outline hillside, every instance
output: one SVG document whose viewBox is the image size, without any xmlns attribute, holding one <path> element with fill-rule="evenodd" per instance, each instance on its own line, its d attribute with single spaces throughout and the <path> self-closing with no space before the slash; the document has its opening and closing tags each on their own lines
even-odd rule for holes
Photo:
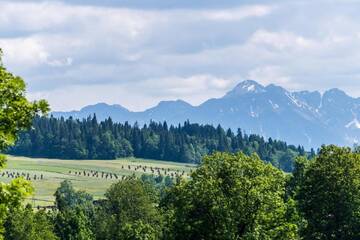
<svg viewBox="0 0 360 240">
<path fill-rule="evenodd" d="M 93 195 L 97 198 L 102 198 L 105 191 L 111 184 L 120 180 L 125 176 L 130 176 L 134 174 L 139 177 L 143 174 L 158 176 L 159 172 L 163 177 L 169 176 L 171 179 L 184 172 L 183 177 L 187 177 L 191 170 L 195 169 L 195 165 L 160 161 L 153 161 L 146 159 L 125 158 L 121 159 L 104 161 L 102 160 L 65 160 L 37 158 L 31 158 L 8 156 L 7 168 L 0 171 L 0 181 L 5 182 L 11 181 L 18 174 L 30 180 L 35 188 L 35 192 L 34 196 L 28 199 L 35 207 L 39 205 L 53 205 L 54 193 L 62 181 L 66 180 L 71 180 L 75 187 L 80 190 L 85 190 Z"/>
</svg>

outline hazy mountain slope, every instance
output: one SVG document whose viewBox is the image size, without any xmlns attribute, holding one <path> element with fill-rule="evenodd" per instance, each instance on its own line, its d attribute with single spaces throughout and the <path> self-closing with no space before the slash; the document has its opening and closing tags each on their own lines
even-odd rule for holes
<svg viewBox="0 0 360 240">
<path fill-rule="evenodd" d="M 102 103 L 85 107 L 79 111 L 65 112 L 54 112 L 53 115 L 57 117 L 62 116 L 67 117 L 84 118 L 95 113 L 100 120 L 110 116 L 116 121 L 133 123 L 136 121 L 142 124 L 151 120 L 158 121 L 166 121 L 175 125 L 188 119 L 192 122 L 217 124 L 234 129 L 240 128 L 249 133 L 256 133 L 268 137 L 284 140 L 290 143 L 303 145 L 308 148 L 333 143 L 341 145 L 352 145 L 360 139 L 360 99 L 351 97 L 339 89 L 331 89 L 322 94 L 316 91 L 312 92 L 307 91 L 295 92 L 290 92 L 283 88 L 272 84 L 265 87 L 252 80 L 247 80 L 239 84 L 221 98 L 211 99 L 196 107 L 180 100 L 174 101 L 162 101 L 156 106 L 142 112 L 132 112 L 118 105 L 109 105 Z"/>
</svg>

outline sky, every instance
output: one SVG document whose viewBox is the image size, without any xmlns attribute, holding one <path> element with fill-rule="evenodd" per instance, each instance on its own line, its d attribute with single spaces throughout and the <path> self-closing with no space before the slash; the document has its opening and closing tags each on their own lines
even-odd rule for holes
<svg viewBox="0 0 360 240">
<path fill-rule="evenodd" d="M 196 106 L 209 98 L 221 97 L 238 83 L 247 79 L 253 79 L 264 85 L 272 83 L 293 91 L 304 90 L 324 90 L 337 87 L 356 97 L 360 97 L 360 1 L 350 0 L 285 1 L 223 0 L 166 0 L 86 0 L 34 1 L 0 0 L 0 47 L 4 51 L 3 61 L 8 70 L 22 77 L 27 83 L 29 98 L 33 100 L 43 98 L 49 100 L 52 110 L 61 111 L 79 109 L 86 105 L 102 102 L 121 105 L 131 110 L 140 111 L 155 105 L 160 101 L 182 99 Z"/>
</svg>

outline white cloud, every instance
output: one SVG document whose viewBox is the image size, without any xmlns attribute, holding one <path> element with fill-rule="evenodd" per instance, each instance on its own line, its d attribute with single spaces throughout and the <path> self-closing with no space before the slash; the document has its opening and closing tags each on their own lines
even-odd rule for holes
<svg viewBox="0 0 360 240">
<path fill-rule="evenodd" d="M 266 85 L 273 84 L 281 86 L 285 86 L 291 90 L 298 89 L 302 86 L 298 83 L 294 83 L 291 78 L 284 70 L 284 69 L 279 66 L 273 66 L 269 65 L 271 66 L 266 66 L 258 67 L 249 71 L 247 78 L 250 79 L 255 79 L 261 83 L 261 84 Z"/>
<path fill-rule="evenodd" d="M 140 109 L 154 105 L 158 100 L 182 98 L 196 105 L 211 97 L 220 97 L 239 81 L 249 77 L 265 84 L 275 83 L 291 89 L 324 89 L 334 87 L 344 88 L 357 95 L 356 89 L 360 88 L 359 71 L 356 63 L 360 61 L 360 43 L 359 39 L 360 19 L 352 3 L 325 4 L 312 1 L 298 3 L 282 1 L 259 5 L 241 5 L 230 8 L 175 8 L 158 10 L 154 8 L 125 8 L 73 5 L 51 1 L 16 2 L 0 0 L 0 47 L 4 49 L 4 61 L 8 69 L 21 76 L 27 81 L 31 96 L 43 96 L 49 99 L 54 109 L 70 109 L 99 101 L 123 104 L 131 109 Z M 319 7 L 323 10 L 320 14 Z"/>
<path fill-rule="evenodd" d="M 39 40 L 35 38 L 16 38 L 14 39 L 0 39 L 0 45 L 4 52 L 5 56 L 5 63 L 12 65 L 22 65 L 22 66 L 26 65 L 31 67 L 38 64 L 46 63 L 49 56 L 49 54 Z"/>
<path fill-rule="evenodd" d="M 187 77 L 166 77 L 159 79 L 149 79 L 129 85 L 118 83 L 104 84 L 96 83 L 85 85 L 68 85 L 44 91 L 35 91 L 28 94 L 30 99 L 36 99 L 43 98 L 48 99 L 52 109 L 58 110 L 79 109 L 85 105 L 99 102 L 118 103 L 134 111 L 140 110 L 154 106 L 161 100 L 171 100 L 182 99 L 196 105 L 200 104 L 205 101 L 210 97 L 221 97 L 229 86 L 233 84 L 233 80 L 219 78 L 209 75 L 196 75 Z M 138 94 L 139 89 L 145 89 L 144 93 Z"/>
<path fill-rule="evenodd" d="M 81 27 L 87 30 L 98 30 L 96 25 L 101 25 L 104 30 L 111 27 L 111 31 L 115 32 L 125 30 L 126 34 L 130 34 L 131 37 L 135 36 L 142 27 L 148 23 L 149 19 L 153 13 L 149 14 L 145 11 L 140 11 L 134 10 L 87 6 L 73 6 L 58 2 L 9 2 L 0 2 L 0 25 L 2 29 L 17 31 L 21 30 L 30 32 L 45 31 L 51 31 L 55 29 L 62 31 L 67 31 L 66 27 Z M 118 29 L 113 29 L 114 25 L 116 25 Z"/>
<path fill-rule="evenodd" d="M 33 36 L 28 37 L 20 38 L 0 38 L 0 46 L 4 52 L 4 56 L 5 64 L 8 64 L 13 67 L 21 69 L 31 68 L 35 67 L 39 65 L 47 65 L 55 67 L 66 66 L 71 65 L 73 60 L 71 57 L 57 58 L 53 57 L 49 48 L 46 43 L 49 39 L 43 37 Z"/>
<path fill-rule="evenodd" d="M 62 60 L 57 59 L 49 61 L 48 62 L 49 65 L 54 67 L 58 67 L 69 66 L 72 64 L 73 60 L 71 57 L 67 57 L 66 59 L 62 59 Z"/>
<path fill-rule="evenodd" d="M 205 11 L 201 14 L 199 15 L 207 19 L 221 21 L 235 21 L 244 19 L 250 17 L 261 17 L 270 14 L 274 9 L 275 8 L 271 6 L 259 5 L 256 5 L 252 6 L 247 6 L 233 9 L 221 10 L 212 10 Z"/>
<path fill-rule="evenodd" d="M 46 29 L 50 29 L 58 26 L 65 23 L 68 19 L 68 15 L 62 14 L 63 12 L 58 10 L 63 10 L 64 5 L 60 3 L 50 3 L 46 2 L 32 3 L 16 3 L 8 1 L 9 2 L 0 2 L 0 25 L 1 29 L 6 30 L 11 30 L 38 31 Z"/>
<path fill-rule="evenodd" d="M 134 109 L 138 109 L 139 105 L 138 104 L 144 100 L 152 102 L 151 98 L 143 98 L 143 96 L 137 96 L 129 92 L 120 85 L 94 84 L 96 85 L 70 85 L 49 90 L 43 91 L 35 91 L 28 94 L 28 97 L 33 100 L 43 98 L 47 99 L 50 105 L 52 110 L 60 110 L 79 109 L 85 105 L 94 104 L 100 102 L 116 103 L 120 103 L 125 106 L 130 106 Z"/>
<path fill-rule="evenodd" d="M 181 77 L 177 76 L 160 78 L 161 79 L 148 79 L 140 83 L 140 85 L 149 89 L 154 89 L 156 90 L 161 88 L 165 91 L 169 91 L 174 93 L 187 94 L 199 93 L 200 91 L 223 90 L 227 88 L 231 84 L 231 80 L 228 80 L 223 78 L 219 78 L 211 75 L 205 74 L 195 75 L 187 77 Z"/>
<path fill-rule="evenodd" d="M 257 30 L 250 39 L 250 44 L 262 45 L 272 47 L 278 50 L 286 51 L 287 50 L 299 50 L 312 49 L 318 46 L 317 42 L 313 40 L 302 37 L 290 32 L 272 32 L 264 30 Z"/>
</svg>

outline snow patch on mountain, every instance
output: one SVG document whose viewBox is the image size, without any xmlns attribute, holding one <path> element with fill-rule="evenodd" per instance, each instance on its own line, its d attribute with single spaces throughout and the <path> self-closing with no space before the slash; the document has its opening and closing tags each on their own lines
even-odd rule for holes
<svg viewBox="0 0 360 240">
<path fill-rule="evenodd" d="M 255 91 L 255 85 L 251 85 L 247 87 L 247 91 L 250 92 L 251 91 Z"/>
<path fill-rule="evenodd" d="M 294 97 L 291 93 L 287 92 L 284 94 L 290 99 L 292 103 L 296 105 L 298 107 L 302 107 L 300 108 L 304 107 L 303 103 Z"/>
<path fill-rule="evenodd" d="M 240 83 L 234 88 L 225 95 L 225 97 L 233 97 L 240 96 L 245 94 L 256 93 L 260 93 L 265 92 L 264 86 L 261 85 L 255 81 L 251 80 L 247 80 Z"/>
<path fill-rule="evenodd" d="M 280 108 L 278 104 L 274 103 L 270 100 L 269 101 L 269 102 L 273 109 L 276 110 Z"/>
<path fill-rule="evenodd" d="M 250 106 L 250 116 L 254 118 L 260 117 L 259 116 L 259 114 L 255 112 L 252 106 Z"/>
</svg>

